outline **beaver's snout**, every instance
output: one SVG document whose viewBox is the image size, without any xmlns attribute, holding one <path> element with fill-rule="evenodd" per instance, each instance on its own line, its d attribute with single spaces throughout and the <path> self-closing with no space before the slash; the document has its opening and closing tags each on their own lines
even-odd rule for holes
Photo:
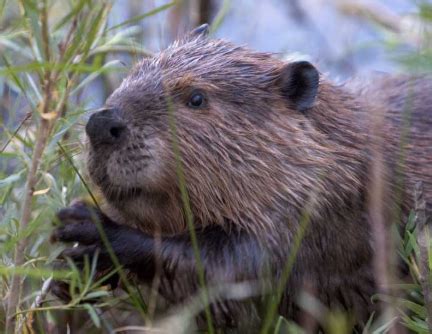
<svg viewBox="0 0 432 334">
<path fill-rule="evenodd" d="M 90 140 L 93 145 L 98 144 L 118 144 L 123 143 L 127 135 L 127 128 L 125 123 L 121 120 L 118 109 L 104 109 L 93 114 L 90 118 L 86 126 L 86 132 Z"/>
</svg>

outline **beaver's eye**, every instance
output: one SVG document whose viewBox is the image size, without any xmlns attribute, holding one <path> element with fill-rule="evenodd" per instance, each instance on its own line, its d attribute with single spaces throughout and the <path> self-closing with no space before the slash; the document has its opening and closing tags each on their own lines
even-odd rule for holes
<svg viewBox="0 0 432 334">
<path fill-rule="evenodd" d="M 203 106 L 204 104 L 205 99 L 203 94 L 200 92 L 194 92 L 191 96 L 188 103 L 188 106 L 194 108 L 199 108 Z"/>
</svg>

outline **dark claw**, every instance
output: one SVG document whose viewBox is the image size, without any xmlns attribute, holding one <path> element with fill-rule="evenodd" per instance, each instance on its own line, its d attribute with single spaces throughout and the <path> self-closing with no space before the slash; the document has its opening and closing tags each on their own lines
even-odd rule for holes
<svg viewBox="0 0 432 334">
<path fill-rule="evenodd" d="M 71 206 L 63 209 L 57 213 L 57 217 L 60 222 L 60 226 L 55 230 L 51 237 L 51 241 L 55 242 L 59 241 L 64 242 L 79 242 L 87 245 L 100 242 L 99 233 L 96 226 L 95 219 L 102 219 L 102 214 L 95 208 L 81 201 L 75 203 Z"/>
<path fill-rule="evenodd" d="M 83 221 L 92 221 L 96 218 L 98 218 L 98 214 L 96 209 L 83 202 L 77 202 L 70 207 L 64 208 L 57 213 L 57 217 L 63 224 L 76 222 Z"/>
<path fill-rule="evenodd" d="M 61 225 L 52 233 L 51 240 L 54 242 L 74 242 L 79 244 L 75 247 L 65 249 L 59 257 L 63 259 L 69 258 L 76 264 L 78 268 L 82 268 L 86 256 L 91 261 L 98 250 L 97 265 L 98 271 L 107 269 L 112 266 L 112 261 L 102 242 L 97 226 L 93 218 L 97 217 L 105 230 L 105 233 L 115 237 L 119 228 L 100 212 L 95 208 L 88 205 L 82 202 L 77 202 L 71 206 L 60 210 L 57 216 L 60 220 Z"/>
<path fill-rule="evenodd" d="M 82 222 L 76 222 L 72 224 L 68 224 L 58 228 L 52 233 L 51 240 L 54 242 L 60 241 L 63 242 L 78 242 L 89 245 L 97 242 L 100 240 L 99 233 L 96 226 L 93 222 L 84 221 Z"/>
</svg>

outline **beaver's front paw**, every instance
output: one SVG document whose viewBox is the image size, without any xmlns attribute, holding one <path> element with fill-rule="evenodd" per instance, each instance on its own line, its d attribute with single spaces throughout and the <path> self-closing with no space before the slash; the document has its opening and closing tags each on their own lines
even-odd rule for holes
<svg viewBox="0 0 432 334">
<path fill-rule="evenodd" d="M 114 264 L 118 261 L 119 266 L 133 272 L 139 272 L 145 268 L 149 271 L 152 267 L 144 265 L 147 259 L 152 258 L 152 247 L 151 238 L 135 229 L 115 223 L 99 210 L 82 202 L 77 202 L 71 206 L 60 210 L 57 215 L 60 225 L 56 228 L 51 237 L 52 242 L 74 243 L 72 247 L 67 248 L 59 255 L 60 259 L 71 259 L 78 269 L 83 269 L 86 260 L 92 263 L 96 259 L 96 279 L 117 268 Z M 52 290 L 55 295 L 66 301 L 71 300 L 68 292 L 69 286 L 63 282 L 55 282 Z M 117 274 L 105 282 L 114 287 L 118 281 Z"/>
<path fill-rule="evenodd" d="M 84 244 L 92 244 L 100 240 L 99 234 L 95 223 L 100 222 L 103 217 L 101 212 L 96 208 L 89 205 L 83 202 L 77 202 L 71 206 L 63 209 L 57 213 L 57 217 L 60 224 L 55 230 L 51 237 L 52 242 L 60 241 L 67 242 L 78 242 Z"/>
<path fill-rule="evenodd" d="M 128 264 L 127 248 L 125 244 L 130 233 L 130 229 L 119 225 L 113 222 L 99 210 L 82 202 L 78 202 L 73 205 L 58 212 L 57 216 L 61 226 L 56 228 L 51 237 L 52 242 L 58 242 L 76 243 L 73 247 L 67 248 L 61 253 L 60 258 L 71 258 L 80 269 L 83 265 L 86 257 L 91 261 L 97 253 L 97 267 L 98 271 L 105 270 L 113 266 L 112 254 L 114 254 L 122 265 Z"/>
</svg>

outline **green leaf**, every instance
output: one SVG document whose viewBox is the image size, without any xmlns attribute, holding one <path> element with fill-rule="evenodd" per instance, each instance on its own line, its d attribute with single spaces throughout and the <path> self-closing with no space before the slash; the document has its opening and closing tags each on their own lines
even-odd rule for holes
<svg viewBox="0 0 432 334">
<path fill-rule="evenodd" d="M 121 68 L 121 66 L 117 66 L 122 64 L 119 60 L 114 60 L 109 62 L 105 64 L 100 68 L 89 75 L 83 80 L 72 90 L 70 95 L 72 96 L 78 92 L 81 89 L 97 78 L 99 76 L 104 73 L 108 72 L 111 70 Z"/>
<path fill-rule="evenodd" d="M 111 294 L 107 291 L 105 290 L 97 290 L 99 291 L 94 291 L 87 294 L 83 299 L 85 300 L 94 299 L 98 299 L 102 297 L 107 297 Z"/>
<path fill-rule="evenodd" d="M 402 323 L 409 329 L 411 329 L 414 333 L 423 334 L 428 334 L 429 332 L 427 324 L 424 320 L 414 317 L 412 319 L 405 314 L 406 313 L 401 312 Z"/>
<path fill-rule="evenodd" d="M 4 46 L 11 51 L 16 53 L 20 55 L 18 56 L 24 57 L 28 60 L 33 60 L 33 56 L 30 51 L 31 50 L 27 47 L 23 47 L 23 45 L 16 42 L 19 36 L 24 34 L 22 31 L 21 33 L 17 33 L 13 35 L 5 36 L 4 34 L 0 36 L 0 45 Z"/>
<path fill-rule="evenodd" d="M 396 317 L 389 320 L 385 323 L 373 331 L 373 334 L 376 334 L 387 333 L 388 331 L 397 320 L 397 317 Z"/>
<path fill-rule="evenodd" d="M 407 233 L 407 242 L 405 246 L 405 252 L 406 256 L 412 255 L 413 251 L 418 252 L 418 246 L 417 241 L 415 237 L 412 233 L 408 232 Z"/>
<path fill-rule="evenodd" d="M 96 311 L 92 305 L 88 304 L 83 304 L 84 308 L 88 311 L 88 313 L 96 327 L 100 329 L 101 323 L 99 316 L 98 316 Z"/>
<path fill-rule="evenodd" d="M 2 188 L 8 186 L 17 181 L 20 180 L 22 173 L 23 175 L 24 170 L 22 170 L 17 173 L 11 175 L 5 178 L 0 180 L 0 188 Z"/>
<path fill-rule="evenodd" d="M 33 50 L 36 54 L 35 53 L 36 58 L 40 61 L 42 60 L 42 55 L 44 54 L 43 47 L 41 27 L 39 17 L 38 2 L 34 2 L 30 0 L 24 0 L 21 2 L 23 7 L 25 17 L 27 17 L 30 30 L 33 38 L 31 38 L 31 43 L 36 42 L 32 46 Z"/>
<path fill-rule="evenodd" d="M 69 13 L 64 16 L 55 26 L 53 29 L 55 31 L 59 30 L 61 28 L 65 25 L 70 21 L 76 17 L 82 10 L 84 6 L 88 0 L 80 0 L 72 9 Z"/>
<path fill-rule="evenodd" d="M 411 210 L 408 217 L 407 222 L 406 228 L 404 228 L 408 231 L 413 231 L 411 230 L 415 229 L 415 214 L 414 210 Z"/>
<path fill-rule="evenodd" d="M 425 307 L 416 303 L 412 302 L 408 300 L 402 299 L 398 299 L 398 301 L 400 304 L 400 305 L 413 312 L 424 319 L 426 316 L 426 311 Z"/>
</svg>

